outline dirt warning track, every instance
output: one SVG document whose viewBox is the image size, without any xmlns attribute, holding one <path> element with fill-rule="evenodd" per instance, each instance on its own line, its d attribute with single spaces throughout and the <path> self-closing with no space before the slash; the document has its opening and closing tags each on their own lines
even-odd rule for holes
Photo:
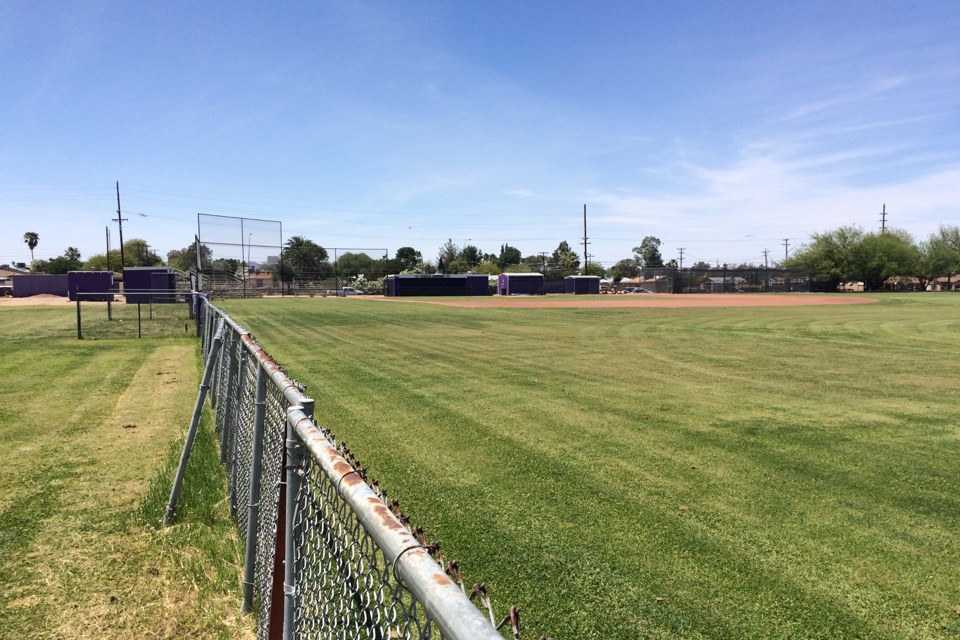
<svg viewBox="0 0 960 640">
<path fill-rule="evenodd" d="M 675 308 L 698 307 L 777 307 L 857 304 L 879 302 L 877 298 L 861 297 L 850 297 L 838 294 L 662 294 L 629 294 L 625 295 L 594 295 L 584 296 L 562 295 L 532 296 L 501 296 L 430 300 L 419 299 L 406 301 L 446 306 L 480 308 Z M 383 298 L 388 300 L 405 301 L 401 298 Z"/>
</svg>

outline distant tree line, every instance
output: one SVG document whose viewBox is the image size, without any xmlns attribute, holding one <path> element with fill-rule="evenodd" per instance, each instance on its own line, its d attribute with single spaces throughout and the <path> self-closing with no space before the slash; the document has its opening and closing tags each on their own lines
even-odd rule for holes
<svg viewBox="0 0 960 640">
<path fill-rule="evenodd" d="M 879 233 L 867 232 L 857 226 L 843 226 L 831 231 L 814 234 L 811 243 L 802 247 L 793 256 L 781 263 L 782 267 L 806 269 L 813 276 L 829 280 L 837 284 L 845 282 L 863 282 L 865 290 L 878 290 L 891 278 L 915 278 L 921 289 L 936 278 L 956 276 L 960 271 L 960 227 L 953 225 L 943 225 L 925 241 L 917 243 L 908 232 L 896 228 Z"/>
<path fill-rule="evenodd" d="M 477 273 L 494 275 L 505 272 L 537 272 L 552 280 L 576 274 L 589 274 L 618 280 L 638 277 L 645 269 L 677 268 L 677 260 L 665 261 L 660 251 L 661 240 L 648 235 L 632 250 L 632 256 L 618 261 L 607 269 L 595 262 L 585 264 L 567 241 L 562 241 L 553 251 L 524 256 L 519 249 L 504 242 L 496 253 L 487 253 L 471 243 L 460 247 L 450 239 L 439 248 L 436 260 L 424 260 L 420 251 L 408 246 L 399 248 L 393 257 L 374 258 L 364 253 L 344 252 L 331 261 L 328 250 L 306 237 L 298 235 L 289 238 L 282 248 L 277 263 L 254 267 L 236 259 L 214 258 L 208 245 L 200 245 L 200 265 L 205 272 L 239 275 L 259 271 L 271 273 L 275 282 L 317 284 L 335 279 L 339 282 L 358 282 L 371 290 L 377 290 L 386 275 L 400 273 Z M 926 241 L 916 242 L 908 232 L 897 228 L 881 232 L 866 232 L 858 226 L 843 226 L 827 232 L 812 234 L 810 244 L 803 245 L 788 258 L 774 265 L 779 268 L 804 270 L 812 276 L 838 285 L 844 282 L 863 282 L 866 290 L 879 290 L 891 277 L 912 278 L 921 287 L 938 278 L 956 276 L 960 271 L 960 226 L 942 225 Z M 123 249 L 95 255 L 84 261 L 76 248 L 68 247 L 61 256 L 48 260 L 31 260 L 31 269 L 38 273 L 66 273 L 73 270 L 108 269 L 118 271 L 123 267 L 157 266 L 165 264 L 143 239 L 135 238 L 123 243 Z M 197 245 L 191 242 L 186 248 L 168 251 L 166 265 L 185 271 L 193 270 L 197 264 Z M 23 237 L 32 255 L 40 239 L 36 232 L 26 232 Z M 752 264 L 722 265 L 731 269 L 760 269 L 766 267 Z M 713 265 L 700 261 L 689 266 L 694 270 L 711 270 Z"/>
</svg>

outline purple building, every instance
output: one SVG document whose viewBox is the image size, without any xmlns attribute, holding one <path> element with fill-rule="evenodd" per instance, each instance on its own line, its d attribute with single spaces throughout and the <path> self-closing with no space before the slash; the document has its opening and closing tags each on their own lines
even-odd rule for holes
<svg viewBox="0 0 960 640">
<path fill-rule="evenodd" d="M 502 296 L 517 295 L 545 295 L 543 274 L 531 273 L 505 273 L 499 275 L 497 288 L 498 294 Z"/>
<path fill-rule="evenodd" d="M 114 274 L 110 271 L 72 271 L 67 274 L 69 299 L 74 302 L 77 298 L 77 293 L 86 294 L 82 296 L 82 301 L 113 301 L 113 295 L 112 291 Z"/>
<path fill-rule="evenodd" d="M 127 303 L 158 303 L 175 301 L 175 296 L 169 294 L 176 290 L 176 273 L 173 268 L 165 267 L 128 267 L 123 269 L 123 274 L 125 299 Z"/>
<path fill-rule="evenodd" d="M 13 296 L 19 298 L 45 294 L 68 297 L 68 274 L 35 274 L 33 275 L 12 275 Z"/>
<path fill-rule="evenodd" d="M 489 277 L 484 274 L 403 274 L 388 276 L 386 295 L 394 297 L 399 296 L 474 296 L 489 295 Z"/>
<path fill-rule="evenodd" d="M 600 278 L 597 276 L 569 276 L 565 278 L 566 289 L 566 293 L 578 295 L 583 294 L 600 294 Z"/>
</svg>

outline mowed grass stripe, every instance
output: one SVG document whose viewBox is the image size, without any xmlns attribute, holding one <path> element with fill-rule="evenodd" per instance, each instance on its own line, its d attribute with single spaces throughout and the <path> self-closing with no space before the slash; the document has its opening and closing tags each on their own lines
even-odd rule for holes
<svg viewBox="0 0 960 640">
<path fill-rule="evenodd" d="M 214 638 L 251 637 L 252 619 L 238 617 L 240 547 L 224 501 L 224 477 L 209 427 L 197 441 L 209 442 L 210 456 L 197 444 L 188 472 L 178 520 L 173 527 L 157 532 L 181 448 L 175 446 L 189 422 L 199 382 L 196 340 L 76 340 L 74 310 L 68 307 L 2 309 L 0 356 L 9 370 L 0 385 L 0 571 L 0 638 Z M 197 475 L 212 476 L 202 509 L 196 507 Z M 140 500 L 148 492 L 160 497 L 141 511 Z"/>
<path fill-rule="evenodd" d="M 469 579 L 486 581 L 501 604 L 518 603 L 529 631 L 558 637 L 939 638 L 960 632 L 954 608 L 960 599 L 952 566 L 958 558 L 958 479 L 950 472 L 957 458 L 960 409 L 951 391 L 960 369 L 955 300 L 944 296 L 890 296 L 878 304 L 836 307 L 741 309 L 473 309 L 337 300 L 236 301 L 225 305 L 317 399 L 317 417 L 345 440 L 407 510 L 465 566 Z"/>
</svg>

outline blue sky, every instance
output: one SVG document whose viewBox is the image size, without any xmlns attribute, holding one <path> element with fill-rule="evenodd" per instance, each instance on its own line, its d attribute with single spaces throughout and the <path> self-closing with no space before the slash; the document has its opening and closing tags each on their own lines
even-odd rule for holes
<svg viewBox="0 0 960 640">
<path fill-rule="evenodd" d="M 86 256 L 103 252 L 107 225 L 117 246 L 115 181 L 119 180 L 125 239 L 144 237 L 161 256 L 192 241 L 199 213 L 281 221 L 283 238 L 302 234 L 327 247 L 389 249 L 412 245 L 432 259 L 447 239 L 495 253 L 506 242 L 527 255 L 553 251 L 563 239 L 582 252 L 584 204 L 587 208 L 590 259 L 611 266 L 649 234 L 660 238 L 663 257 L 725 263 L 762 262 L 764 248 L 777 260 L 815 233 L 851 223 L 877 231 L 884 204 L 891 224 L 923 240 L 942 224 L 960 223 L 960 2 L 479 2 L 69 3 L 8 0 L 0 8 L 0 262 L 30 260 L 23 232 L 38 232 L 37 258 L 52 258 L 74 245 Z M 255 226 L 257 238 L 229 230 L 236 243 L 270 244 L 272 235 Z M 254 261 L 276 252 L 256 247 Z"/>
</svg>

